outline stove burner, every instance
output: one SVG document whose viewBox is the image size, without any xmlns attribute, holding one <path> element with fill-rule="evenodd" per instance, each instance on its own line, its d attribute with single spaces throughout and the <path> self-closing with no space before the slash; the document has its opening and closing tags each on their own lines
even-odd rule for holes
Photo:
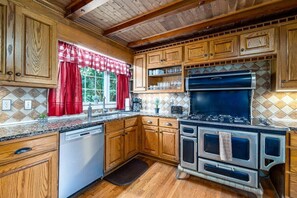
<svg viewBox="0 0 297 198">
<path fill-rule="evenodd" d="M 205 121 L 212 122 L 230 123 L 246 124 L 250 124 L 250 122 L 247 118 L 243 117 L 238 117 L 236 116 L 234 117 L 230 115 L 215 115 L 209 114 L 211 115 L 203 114 L 191 114 L 188 119 L 193 120 Z"/>
</svg>

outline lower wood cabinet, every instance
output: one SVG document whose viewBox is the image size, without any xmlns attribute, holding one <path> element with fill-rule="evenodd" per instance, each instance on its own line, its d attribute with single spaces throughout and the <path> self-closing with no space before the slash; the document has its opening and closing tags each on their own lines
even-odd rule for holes
<svg viewBox="0 0 297 198">
<path fill-rule="evenodd" d="M 159 154 L 162 159 L 164 159 L 174 161 L 178 161 L 178 155 L 179 151 L 178 147 L 179 143 L 178 138 L 178 130 L 169 128 L 159 127 L 159 136 L 160 134 L 159 141 Z"/>
<path fill-rule="evenodd" d="M 142 132 L 142 150 L 143 152 L 157 157 L 158 155 L 159 157 L 159 134 L 158 127 L 152 126 L 143 125 Z"/>
<path fill-rule="evenodd" d="M 128 118 L 124 120 L 117 120 L 109 122 L 105 124 L 105 173 L 111 170 L 124 162 L 138 153 L 138 123 L 134 117 L 132 118 Z M 126 129 L 125 126 L 129 126 Z"/>
<path fill-rule="evenodd" d="M 57 197 L 58 181 L 58 159 L 57 142 L 58 138 L 56 133 L 51 135 L 41 136 L 42 137 L 36 136 L 28 138 L 23 138 L 16 140 L 4 142 L 0 142 L 0 147 L 7 149 L 2 151 L 0 157 L 1 161 L 0 166 L 0 197 L 23 197 L 38 198 Z M 46 146 L 42 148 L 39 144 L 33 143 L 32 139 L 35 140 L 40 140 L 41 142 L 45 139 L 52 142 L 46 142 L 56 146 L 55 148 Z M 13 154 L 8 155 L 4 155 L 5 151 L 11 154 L 11 149 L 14 150 Z M 17 144 L 21 146 L 15 150 Z M 22 149 L 27 152 L 20 152 L 20 149 Z M 17 157 L 10 157 L 13 155 Z"/>
<path fill-rule="evenodd" d="M 297 146 L 296 142 L 297 138 L 297 132 L 295 131 L 290 131 L 292 132 L 288 133 L 287 137 L 286 160 L 286 182 L 285 184 L 286 188 L 286 197 L 297 198 Z"/>
<path fill-rule="evenodd" d="M 124 161 L 124 130 L 119 130 L 121 131 L 117 131 L 106 134 L 105 139 L 105 149 L 106 147 L 105 154 L 106 152 L 105 159 L 105 169 L 108 170 L 109 170 L 115 167 L 120 164 Z"/>
</svg>

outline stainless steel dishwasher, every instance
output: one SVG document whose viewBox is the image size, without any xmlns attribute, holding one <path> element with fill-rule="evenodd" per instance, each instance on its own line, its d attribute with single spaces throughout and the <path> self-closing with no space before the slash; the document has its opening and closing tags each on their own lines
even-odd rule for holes
<svg viewBox="0 0 297 198">
<path fill-rule="evenodd" d="M 103 177 L 104 153 L 104 135 L 103 124 L 98 126 L 91 127 L 60 133 L 60 140 L 59 163 L 59 198 L 65 198 L 73 194 L 96 180 Z"/>
</svg>

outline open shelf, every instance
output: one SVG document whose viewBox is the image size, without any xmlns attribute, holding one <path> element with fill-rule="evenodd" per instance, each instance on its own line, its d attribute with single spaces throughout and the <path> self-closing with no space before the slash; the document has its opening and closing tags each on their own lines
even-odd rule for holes
<svg viewBox="0 0 297 198">
<path fill-rule="evenodd" d="M 179 73 L 171 73 L 156 75 L 151 75 L 147 77 L 159 77 L 172 76 L 178 76 L 182 75 L 182 72 L 177 72 Z"/>
</svg>

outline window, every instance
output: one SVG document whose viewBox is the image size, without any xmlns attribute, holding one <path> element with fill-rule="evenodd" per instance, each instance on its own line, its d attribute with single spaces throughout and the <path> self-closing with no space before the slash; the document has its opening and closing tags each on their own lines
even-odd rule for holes
<svg viewBox="0 0 297 198">
<path fill-rule="evenodd" d="M 83 67 L 85 68 L 80 68 L 80 70 L 82 78 L 82 85 L 83 103 L 92 103 L 96 101 L 94 100 L 98 100 L 100 104 L 101 103 L 103 102 L 103 98 L 105 95 L 106 99 L 106 103 L 109 104 L 115 104 L 116 102 L 116 89 L 117 79 L 115 74 L 110 72 L 101 72 L 88 67 Z"/>
</svg>

